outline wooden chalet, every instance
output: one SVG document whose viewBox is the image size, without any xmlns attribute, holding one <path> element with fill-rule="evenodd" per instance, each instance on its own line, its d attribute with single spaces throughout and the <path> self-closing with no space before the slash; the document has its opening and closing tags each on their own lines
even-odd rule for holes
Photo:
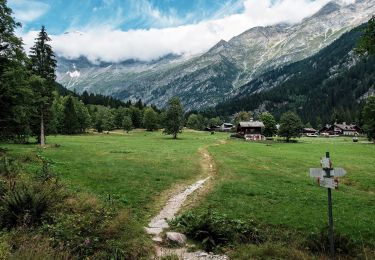
<svg viewBox="0 0 375 260">
<path fill-rule="evenodd" d="M 363 131 L 356 125 L 352 124 L 346 124 L 346 122 L 345 122 L 341 124 L 336 123 L 332 125 L 327 125 L 320 130 L 320 134 L 327 135 L 338 135 L 349 136 L 353 136 L 357 135 Z"/>
<path fill-rule="evenodd" d="M 248 122 L 240 122 L 237 126 L 237 133 L 244 135 L 249 134 L 261 134 L 264 127 L 264 125 L 262 122 L 258 121 L 250 121 Z"/>
<path fill-rule="evenodd" d="M 316 134 L 318 131 L 316 129 L 312 128 L 303 128 L 302 131 L 303 134 Z"/>
</svg>

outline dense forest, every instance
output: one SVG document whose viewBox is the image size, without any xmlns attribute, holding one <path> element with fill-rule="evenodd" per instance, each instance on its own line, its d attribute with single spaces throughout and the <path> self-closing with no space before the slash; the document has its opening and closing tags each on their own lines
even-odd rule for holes
<svg viewBox="0 0 375 260">
<path fill-rule="evenodd" d="M 347 33 L 314 56 L 293 64 L 272 70 L 243 86 L 237 96 L 219 105 L 214 109 L 206 112 L 212 116 L 217 115 L 228 116 L 242 110 L 249 111 L 270 111 L 278 120 L 285 111 L 295 111 L 301 118 L 304 123 L 310 123 L 315 126 L 336 121 L 341 122 L 355 122 L 360 123 L 361 119 L 360 111 L 367 93 L 373 91 L 375 83 L 375 57 L 359 57 L 354 50 L 365 26 L 364 25 Z"/>
</svg>

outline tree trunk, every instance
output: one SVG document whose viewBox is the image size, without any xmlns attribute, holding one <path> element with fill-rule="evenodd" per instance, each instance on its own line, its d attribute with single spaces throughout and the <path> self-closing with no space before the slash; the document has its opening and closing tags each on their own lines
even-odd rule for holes
<svg viewBox="0 0 375 260">
<path fill-rule="evenodd" d="M 45 145 L 45 138 L 44 123 L 44 119 L 43 114 L 42 112 L 41 117 L 40 133 L 40 146 L 44 147 Z"/>
<path fill-rule="evenodd" d="M 177 133 L 174 133 L 173 138 L 173 139 L 177 139 Z"/>
</svg>

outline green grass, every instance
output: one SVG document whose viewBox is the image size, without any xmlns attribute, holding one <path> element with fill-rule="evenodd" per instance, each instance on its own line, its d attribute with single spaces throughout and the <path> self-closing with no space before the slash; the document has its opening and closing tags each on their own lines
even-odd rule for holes
<svg viewBox="0 0 375 260">
<path fill-rule="evenodd" d="M 200 170 L 198 148 L 214 143 L 219 139 L 227 138 L 228 135 L 190 132 L 183 133 L 177 140 L 172 140 L 170 136 L 166 136 L 159 132 L 152 132 L 135 131 L 127 135 L 119 134 L 109 134 L 74 136 L 50 136 L 47 140 L 49 144 L 59 144 L 61 147 L 51 147 L 43 150 L 34 145 L 1 145 L 10 149 L 10 154 L 29 155 L 37 154 L 51 161 L 53 169 L 68 187 L 76 191 L 81 191 L 91 193 L 103 199 L 107 199 L 109 194 L 116 201 L 126 208 L 131 208 L 134 215 L 141 221 L 147 221 L 155 214 L 163 202 L 160 197 L 165 191 L 180 183 L 191 182 L 199 176 Z M 27 167 L 32 171 L 36 171 L 40 166 L 32 163 Z"/>
<path fill-rule="evenodd" d="M 261 143 L 250 143 L 239 141 L 230 141 L 225 145 L 210 147 L 209 151 L 214 156 L 219 173 L 213 190 L 200 205 L 199 210 L 209 208 L 233 218 L 240 219 L 253 219 L 265 224 L 306 234 L 319 231 L 327 225 L 327 190 L 318 186 L 315 180 L 308 177 L 308 168 L 313 167 L 320 167 L 319 162 L 320 157 L 324 155 L 326 151 L 330 151 L 334 166 L 346 168 L 348 175 L 342 178 L 338 190 L 333 191 L 333 207 L 335 230 L 357 241 L 375 246 L 375 145 L 362 143 L 354 143 L 348 138 L 338 138 L 336 139 L 303 139 L 299 142 L 291 144 L 283 143 L 272 143 L 268 145 Z"/>
<path fill-rule="evenodd" d="M 335 167 L 344 167 L 348 173 L 346 177 L 341 178 L 338 190 L 333 191 L 333 209 L 336 232 L 375 248 L 375 145 L 363 142 L 353 143 L 350 138 L 336 138 L 332 139 L 318 138 L 315 139 L 302 139 L 297 143 L 253 143 L 234 140 L 229 140 L 224 144 L 207 148 L 216 161 L 218 174 L 210 191 L 194 210 L 199 211 L 210 209 L 234 219 L 255 220 L 260 223 L 275 228 L 276 234 L 280 229 L 280 236 L 287 240 L 287 231 L 295 232 L 305 237 L 312 232 L 318 232 L 327 225 L 327 190 L 316 185 L 316 181 L 308 176 L 308 168 L 319 167 L 319 159 L 326 151 L 330 152 Z M 158 133 L 135 131 L 127 135 L 122 133 L 78 136 L 52 136 L 47 139 L 50 144 L 57 144 L 61 146 L 41 149 L 34 145 L 22 145 L 0 144 L 9 149 L 10 153 L 26 157 L 38 154 L 50 160 L 54 170 L 70 189 L 94 194 L 104 200 L 109 195 L 124 208 L 130 208 L 139 221 L 146 223 L 160 208 L 166 200 L 166 192 L 178 184 L 190 183 L 197 179 L 201 173 L 198 149 L 228 139 L 228 134 L 214 134 L 199 132 L 184 132 L 177 141 Z M 28 167 L 32 172 L 41 167 L 34 162 L 29 162 Z"/>
</svg>

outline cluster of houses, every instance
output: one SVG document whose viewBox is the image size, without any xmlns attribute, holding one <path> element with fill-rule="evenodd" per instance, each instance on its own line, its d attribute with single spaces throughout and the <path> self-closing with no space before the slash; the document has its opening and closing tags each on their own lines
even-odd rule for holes
<svg viewBox="0 0 375 260">
<path fill-rule="evenodd" d="M 233 136 L 244 138 L 247 140 L 254 141 L 265 140 L 266 138 L 262 134 L 264 127 L 263 122 L 259 121 L 255 121 L 252 119 L 247 122 L 240 122 L 236 125 L 229 123 L 224 123 L 221 125 L 213 128 L 207 129 L 211 131 L 230 132 L 236 132 Z M 311 137 L 325 136 L 326 137 L 349 136 L 356 136 L 362 133 L 362 129 L 356 125 L 344 122 L 340 124 L 336 123 L 331 125 L 325 125 L 322 129 L 318 130 L 311 128 L 304 128 L 300 131 L 304 136 Z"/>
</svg>

